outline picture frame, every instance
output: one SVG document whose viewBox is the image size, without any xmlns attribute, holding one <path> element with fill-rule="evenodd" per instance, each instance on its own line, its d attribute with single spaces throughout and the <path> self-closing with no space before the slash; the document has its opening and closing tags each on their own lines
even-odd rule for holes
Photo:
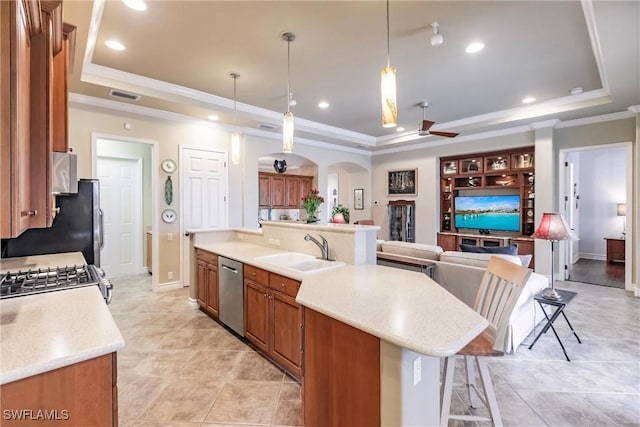
<svg viewBox="0 0 640 427">
<path fill-rule="evenodd" d="M 364 190 L 362 189 L 354 189 L 354 209 L 357 210 L 363 210 L 364 208 Z"/>
<path fill-rule="evenodd" d="M 402 195 L 417 195 L 417 168 L 413 169 L 397 170 L 388 170 L 387 189 L 387 196 Z"/>
</svg>

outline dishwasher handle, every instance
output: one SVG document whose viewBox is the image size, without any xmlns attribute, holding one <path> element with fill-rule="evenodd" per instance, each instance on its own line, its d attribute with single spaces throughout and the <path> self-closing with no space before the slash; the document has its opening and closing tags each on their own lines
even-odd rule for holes
<svg viewBox="0 0 640 427">
<path fill-rule="evenodd" d="M 225 269 L 232 272 L 232 273 L 237 274 L 238 272 L 238 270 L 223 264 L 221 267 L 224 269 Z"/>
</svg>

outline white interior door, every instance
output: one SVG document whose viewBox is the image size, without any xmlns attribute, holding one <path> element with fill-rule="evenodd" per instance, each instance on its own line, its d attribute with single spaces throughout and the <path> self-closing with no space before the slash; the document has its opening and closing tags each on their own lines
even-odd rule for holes
<svg viewBox="0 0 640 427">
<path fill-rule="evenodd" d="M 100 205 L 103 212 L 104 230 L 104 246 L 101 253 L 101 264 L 108 277 L 114 277 L 138 274 L 142 272 L 142 236 L 143 238 L 141 207 L 141 191 L 142 177 L 139 159 L 133 159 L 98 157 L 97 162 L 98 178 L 100 182 Z"/>
<path fill-rule="evenodd" d="M 180 168 L 182 191 L 182 231 L 188 230 L 228 228 L 228 214 L 227 193 L 228 189 L 227 154 L 223 153 L 199 149 L 181 148 Z M 183 261 L 181 270 L 183 286 L 190 286 L 192 282 L 190 266 L 192 265 L 189 237 L 183 237 L 181 248 Z"/>
</svg>

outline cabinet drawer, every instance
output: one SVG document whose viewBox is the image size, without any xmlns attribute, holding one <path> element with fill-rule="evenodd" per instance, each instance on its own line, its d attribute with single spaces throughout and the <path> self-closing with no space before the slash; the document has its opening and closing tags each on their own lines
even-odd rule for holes
<svg viewBox="0 0 640 427">
<path fill-rule="evenodd" d="M 271 289 L 279 291 L 292 297 L 296 296 L 300 286 L 300 282 L 296 280 L 275 274 L 271 272 L 269 279 L 269 286 Z"/>
<path fill-rule="evenodd" d="M 267 286 L 269 282 L 268 276 L 270 274 L 266 271 L 250 265 L 244 264 L 244 279 L 248 279 L 260 284 Z"/>
<path fill-rule="evenodd" d="M 198 259 L 203 261 L 214 265 L 217 266 L 218 262 L 218 256 L 214 254 L 200 249 L 196 249 L 196 255 Z"/>
</svg>

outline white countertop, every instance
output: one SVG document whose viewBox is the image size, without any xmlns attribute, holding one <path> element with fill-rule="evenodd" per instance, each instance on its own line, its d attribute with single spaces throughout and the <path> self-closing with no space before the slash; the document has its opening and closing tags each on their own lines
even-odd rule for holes
<svg viewBox="0 0 640 427">
<path fill-rule="evenodd" d="M 81 252 L 69 252 L 67 253 L 41 255 L 35 255 L 23 257 L 7 258 L 0 259 L 0 273 L 5 273 L 9 271 L 16 272 L 19 270 L 25 271 L 26 270 L 40 268 L 42 269 L 86 264 L 86 261 Z"/>
<path fill-rule="evenodd" d="M 64 290 L 0 300 L 0 385 L 114 352 L 124 347 L 124 340 L 97 286 L 88 286 L 68 290 Z"/>
<path fill-rule="evenodd" d="M 401 347 L 430 356 L 443 357 L 456 353 L 489 325 L 485 319 L 424 274 L 388 267 L 373 265 L 349 265 L 313 274 L 297 272 L 255 260 L 256 257 L 286 252 L 278 249 L 247 243 L 234 241 L 196 245 L 196 247 L 302 281 L 296 301 L 301 304 Z"/>
</svg>

